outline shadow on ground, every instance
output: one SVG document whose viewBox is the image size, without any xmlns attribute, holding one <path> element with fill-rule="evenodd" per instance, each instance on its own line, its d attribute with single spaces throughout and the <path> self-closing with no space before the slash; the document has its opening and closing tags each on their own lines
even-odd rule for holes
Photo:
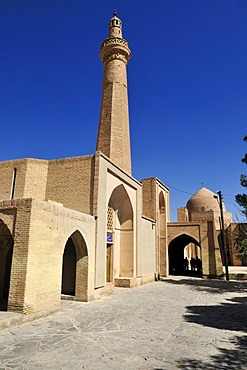
<svg viewBox="0 0 247 370">
<path fill-rule="evenodd" d="M 231 342 L 235 344 L 235 349 L 218 348 L 219 352 L 217 355 L 213 355 L 208 362 L 192 359 L 183 358 L 176 362 L 177 369 L 189 370 L 193 369 L 200 370 L 247 370 L 247 350 L 246 352 L 247 344 L 247 336 L 238 337 L 237 336 L 232 338 Z M 168 370 L 165 366 L 164 368 L 156 368 L 153 370 Z"/>
<path fill-rule="evenodd" d="M 191 322 L 205 326 L 226 330 L 240 331 L 247 332 L 247 296 L 245 297 L 235 297 L 227 300 L 227 302 L 224 302 L 218 305 L 206 306 L 186 306 L 187 312 L 184 316 L 187 322 Z"/>
<path fill-rule="evenodd" d="M 227 300 L 219 305 L 205 306 L 186 306 L 187 312 L 184 317 L 187 322 L 192 322 L 201 325 L 224 330 L 247 332 L 247 296 L 241 297 L 238 296 Z M 177 365 L 179 369 L 216 370 L 222 370 L 226 369 L 237 370 L 247 370 L 247 336 L 243 334 L 242 336 L 236 336 L 232 338 L 231 342 L 236 345 L 234 349 L 218 348 L 219 354 L 211 356 L 211 361 L 208 363 L 191 359 L 181 359 Z"/>
<path fill-rule="evenodd" d="M 182 369 L 187 370 L 191 369 L 204 370 L 246 370 L 247 362 L 247 355 L 246 351 L 247 345 L 247 337 L 245 336 L 243 337 L 233 337 L 232 342 L 236 345 L 236 349 L 231 349 L 219 348 L 219 354 L 212 356 L 210 362 L 199 361 L 191 359 L 181 359 L 177 364 L 178 369 Z"/>
<path fill-rule="evenodd" d="M 194 359 L 182 358 L 176 364 L 178 369 L 189 370 L 193 369 L 200 370 L 247 370 L 247 335 L 243 334 L 247 331 L 247 296 L 241 297 L 237 296 L 227 300 L 221 304 L 208 306 L 186 306 L 187 311 L 184 317 L 186 321 L 209 327 L 215 328 L 223 330 L 238 331 L 242 332 L 241 335 L 232 337 L 231 342 L 236 347 L 229 349 L 220 347 L 218 349 L 219 353 L 210 357 L 210 360 L 207 362 Z M 204 291 L 221 294 L 228 292 L 242 293 L 247 292 L 247 284 L 240 282 L 230 282 L 215 280 L 191 279 L 181 278 L 180 280 L 164 279 L 164 282 L 177 285 L 190 285 L 194 290 Z M 166 367 L 153 369 L 156 370 L 166 370 Z"/>
<path fill-rule="evenodd" d="M 209 293 L 213 293 L 236 292 L 241 293 L 246 292 L 247 294 L 247 282 L 229 281 L 213 279 L 191 278 L 185 278 L 181 277 L 179 280 L 173 279 L 165 278 L 160 281 L 162 281 L 169 284 L 178 285 L 185 285 L 190 286 L 194 289 L 198 291 L 205 291 Z"/>
</svg>

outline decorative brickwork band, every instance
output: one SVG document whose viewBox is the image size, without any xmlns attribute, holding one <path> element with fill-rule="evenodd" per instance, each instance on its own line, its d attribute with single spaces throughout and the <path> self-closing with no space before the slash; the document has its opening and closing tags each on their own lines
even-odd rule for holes
<svg viewBox="0 0 247 370">
<path fill-rule="evenodd" d="M 108 38 L 104 41 L 102 43 L 100 47 L 100 51 L 104 46 L 111 44 L 121 44 L 127 47 L 128 49 L 128 42 L 126 40 L 122 38 L 115 37 L 113 38 Z"/>
<path fill-rule="evenodd" d="M 103 63 L 105 63 L 115 59 L 121 60 L 122 61 L 127 65 L 128 60 L 127 59 L 125 56 L 119 53 L 114 53 L 116 54 L 108 54 L 104 56 Z"/>
</svg>

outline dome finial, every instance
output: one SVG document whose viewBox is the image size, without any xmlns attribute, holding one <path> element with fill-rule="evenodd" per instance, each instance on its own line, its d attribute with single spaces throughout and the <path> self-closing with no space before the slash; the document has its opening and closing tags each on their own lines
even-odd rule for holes
<svg viewBox="0 0 247 370">
<path fill-rule="evenodd" d="M 117 13 L 115 8 L 113 15 L 113 16 L 117 17 Z"/>
</svg>

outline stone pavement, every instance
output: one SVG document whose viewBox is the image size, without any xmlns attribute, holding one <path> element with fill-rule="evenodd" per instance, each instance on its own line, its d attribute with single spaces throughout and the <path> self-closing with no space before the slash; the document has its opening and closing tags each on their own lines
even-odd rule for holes
<svg viewBox="0 0 247 370">
<path fill-rule="evenodd" d="M 87 303 L 63 301 L 61 310 L 46 317 L 19 326 L 11 327 L 0 332 L 0 369 L 50 369 L 127 370 L 147 369 L 152 370 L 194 369 L 205 370 L 247 370 L 247 282 L 231 282 L 181 277 L 171 277 L 155 283 L 131 289 L 118 288 L 113 295 Z"/>
<path fill-rule="evenodd" d="M 228 266 L 229 274 L 230 281 L 231 280 L 247 280 L 247 266 Z M 225 267 L 223 267 L 223 271 L 225 272 Z"/>
</svg>

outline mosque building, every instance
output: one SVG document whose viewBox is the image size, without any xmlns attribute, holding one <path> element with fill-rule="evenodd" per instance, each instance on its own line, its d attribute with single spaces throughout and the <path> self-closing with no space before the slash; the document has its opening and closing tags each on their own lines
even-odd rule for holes
<svg viewBox="0 0 247 370">
<path fill-rule="evenodd" d="M 169 188 L 156 177 L 144 179 L 140 182 L 132 176 L 129 125 L 127 74 L 126 69 L 131 53 L 128 43 L 122 36 L 122 23 L 115 13 L 109 22 L 108 37 L 101 43 L 100 56 L 104 68 L 102 90 L 102 97 L 96 151 L 91 155 L 51 160 L 33 159 L 29 158 L 0 162 L 0 300 L 2 309 L 28 314 L 32 313 L 41 314 L 52 312 L 60 308 L 61 299 L 88 301 L 112 292 L 116 286 L 130 288 L 165 277 L 174 272 L 170 266 L 174 265 L 175 273 L 181 272 L 185 254 L 185 246 L 190 245 L 186 253 L 190 257 L 197 251 L 202 264 L 200 272 L 202 276 L 222 276 L 223 270 L 217 236 L 219 212 L 216 201 L 209 190 L 203 188 L 189 200 L 186 207 L 178 210 L 178 222 L 170 223 Z M 227 213 L 226 221 L 231 223 L 231 216 Z"/>
<path fill-rule="evenodd" d="M 203 187 L 192 196 L 187 202 L 186 207 L 182 207 L 177 210 L 177 216 L 178 222 L 188 221 L 186 222 L 201 221 L 211 221 L 214 225 L 216 235 L 218 240 L 218 244 L 221 249 L 223 249 L 221 234 L 222 233 L 221 216 L 219 201 L 219 196 L 207 188 Z M 228 265 L 239 266 L 246 265 L 247 262 L 244 258 L 240 258 L 236 250 L 235 240 L 239 233 L 240 224 L 232 222 L 232 217 L 231 213 L 227 211 L 223 202 L 222 201 L 223 221 L 224 224 L 223 231 L 225 235 L 225 246 L 227 254 L 227 261 Z M 185 255 L 189 260 L 197 258 L 200 254 L 200 248 L 195 244 L 191 243 L 186 246 Z"/>
</svg>

